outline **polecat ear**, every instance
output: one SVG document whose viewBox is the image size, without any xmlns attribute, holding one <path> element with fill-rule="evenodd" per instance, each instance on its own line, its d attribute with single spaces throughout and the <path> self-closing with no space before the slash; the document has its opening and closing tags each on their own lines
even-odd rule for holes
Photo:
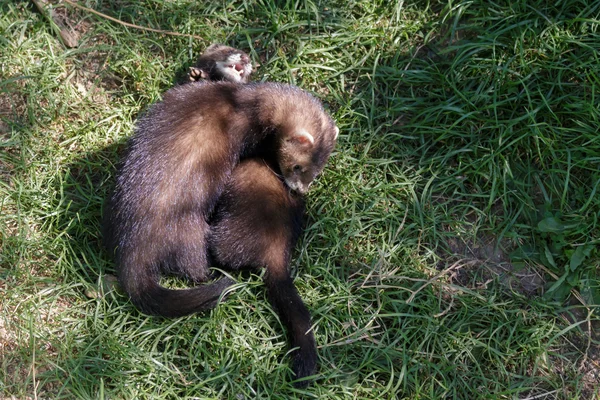
<svg viewBox="0 0 600 400">
<path fill-rule="evenodd" d="M 313 145 L 314 143 L 314 138 L 310 133 L 303 129 L 298 129 L 300 130 L 296 131 L 292 137 L 292 140 L 302 145 L 309 145 L 307 144 Z"/>
<path fill-rule="evenodd" d="M 212 44 L 204 50 L 206 51 L 204 52 L 209 52 L 217 49 L 221 47 L 223 47 L 223 45 L 218 43 L 213 43 L 215 44 Z"/>
<path fill-rule="evenodd" d="M 336 125 L 334 129 L 335 133 L 334 140 L 336 140 L 339 134 L 339 129 Z"/>
</svg>

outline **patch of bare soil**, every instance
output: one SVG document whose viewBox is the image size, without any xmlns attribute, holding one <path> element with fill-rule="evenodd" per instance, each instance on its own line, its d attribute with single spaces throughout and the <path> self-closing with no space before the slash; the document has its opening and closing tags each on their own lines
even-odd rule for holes
<svg viewBox="0 0 600 400">
<path fill-rule="evenodd" d="M 20 148 L 20 144 L 13 136 L 13 126 L 20 124 L 25 117 L 27 106 L 27 99 L 22 93 L 23 81 L 17 81 L 13 83 L 6 85 L 0 93 L 0 142 L 2 145 L 2 153 L 0 156 L 0 180 L 9 186 L 12 184 L 10 177 L 13 173 L 15 167 L 15 163 L 19 156 Z"/>
<path fill-rule="evenodd" d="M 564 398 L 573 398 L 586 399 L 595 400 L 600 399 L 600 345 L 592 341 L 590 336 L 588 336 L 577 333 L 570 336 L 562 342 L 556 353 L 548 358 L 546 366 L 551 372 L 565 378 L 565 386 L 563 389 Z"/>
<path fill-rule="evenodd" d="M 86 33 L 90 26 L 90 22 L 78 16 L 74 18 L 75 11 L 69 13 L 62 2 L 43 0 L 34 0 L 33 2 L 41 14 L 54 26 L 55 32 L 66 47 L 73 48 L 78 47 L 81 36 Z"/>
<path fill-rule="evenodd" d="M 2 357 L 15 347 L 15 340 L 12 333 L 8 329 L 6 325 L 6 321 L 2 318 L 0 318 L 0 357 Z"/>
<path fill-rule="evenodd" d="M 5 369 L 3 379 L 4 383 L 15 375 L 21 377 L 23 376 L 22 365 L 21 358 L 17 355 L 19 347 L 23 342 L 14 328 L 15 318 L 10 316 L 15 315 L 15 308 L 7 305 L 4 300 L 0 300 L 0 360 L 2 360 L 2 365 Z M 6 294 L 7 284 L 0 284 L 0 290 Z M 27 376 L 25 372 L 25 377 Z"/>
<path fill-rule="evenodd" d="M 600 398 L 600 346 L 591 344 L 585 356 L 580 365 L 579 370 L 582 375 L 582 380 L 584 385 L 584 389 L 582 394 L 582 398 Z"/>
<path fill-rule="evenodd" d="M 89 50 L 80 52 L 76 55 L 75 76 L 71 79 L 77 90 L 84 97 L 88 96 L 92 101 L 98 104 L 108 104 L 111 96 L 105 92 L 118 88 L 120 80 L 108 71 L 107 62 L 109 58 L 108 51 L 97 49 L 99 45 L 112 45 L 113 39 L 104 34 L 95 34 L 93 20 L 88 14 L 78 9 L 59 1 L 54 6 L 52 10 L 52 18 L 62 31 L 67 32 L 73 47 Z"/>
<path fill-rule="evenodd" d="M 460 260 L 465 261 L 465 265 L 458 269 L 455 275 L 457 282 L 465 287 L 484 288 L 493 280 L 498 279 L 505 287 L 527 296 L 540 294 L 542 288 L 545 283 L 544 278 L 534 269 L 530 267 L 518 268 L 511 263 L 509 253 L 511 249 L 509 244 L 504 241 L 499 241 L 491 235 L 481 235 L 473 239 L 463 239 L 455 236 L 447 239 L 446 243 L 449 253 L 439 255 L 444 259 Z"/>
<path fill-rule="evenodd" d="M 24 85 L 23 81 L 19 80 L 15 80 L 12 84 L 6 84 L 0 94 L 0 138 L 5 139 L 10 131 L 10 125 L 8 121 L 15 121 L 20 117 L 24 116 L 27 106 L 27 98 L 21 93 Z"/>
</svg>

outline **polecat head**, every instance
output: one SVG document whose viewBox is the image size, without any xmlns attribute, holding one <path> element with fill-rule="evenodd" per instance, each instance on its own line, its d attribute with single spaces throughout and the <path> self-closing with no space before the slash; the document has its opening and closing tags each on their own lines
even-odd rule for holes
<svg viewBox="0 0 600 400">
<path fill-rule="evenodd" d="M 249 119 L 253 120 L 259 126 L 273 133 L 274 137 L 275 154 L 279 169 L 287 186 L 293 190 L 303 194 L 307 192 L 309 187 L 318 174 L 322 171 L 335 145 L 339 130 L 330 116 L 324 109 L 321 102 L 309 93 L 294 86 L 278 83 L 266 82 L 246 85 L 239 88 L 238 99 L 240 106 L 249 111 Z"/>
<path fill-rule="evenodd" d="M 253 69 L 252 64 L 248 55 L 240 50 L 227 46 L 219 44 L 213 44 L 207 48 L 198 60 L 195 67 L 193 67 L 202 79 L 215 80 L 222 80 L 237 83 L 247 83 L 250 75 Z"/>
<path fill-rule="evenodd" d="M 279 147 L 279 167 L 286 183 L 289 188 L 301 194 L 305 194 L 316 177 L 323 169 L 335 145 L 339 130 L 331 118 L 323 112 L 320 123 L 309 124 L 311 127 L 298 126 L 285 136 Z"/>
</svg>

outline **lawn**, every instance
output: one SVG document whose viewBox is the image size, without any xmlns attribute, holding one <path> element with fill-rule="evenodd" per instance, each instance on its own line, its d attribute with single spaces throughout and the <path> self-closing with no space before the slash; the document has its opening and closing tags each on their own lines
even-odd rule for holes
<svg viewBox="0 0 600 400">
<path fill-rule="evenodd" d="M 0 0 L 0 399 L 249 399 L 268 398 L 363 399 L 600 399 L 600 3 L 592 0 L 539 1 L 278 1 L 78 1 L 84 6 L 126 23 L 183 34 L 171 35 L 129 27 L 64 2 L 53 1 L 52 18 L 71 32 L 76 43 L 66 47 L 50 22 L 31 1 Z M 113 184 L 117 162 L 138 116 L 180 78 L 202 50 L 215 41 L 243 49 L 259 65 L 253 80 L 292 83 L 317 95 L 333 115 L 341 131 L 335 152 L 308 196 L 306 228 L 291 262 L 297 288 L 312 314 L 321 366 L 312 386 L 301 390 L 292 386 L 285 331 L 267 300 L 260 274 L 236 274 L 237 283 L 225 301 L 209 313 L 171 320 L 144 316 L 110 283 L 115 267 L 101 245 L 101 210 Z"/>
</svg>

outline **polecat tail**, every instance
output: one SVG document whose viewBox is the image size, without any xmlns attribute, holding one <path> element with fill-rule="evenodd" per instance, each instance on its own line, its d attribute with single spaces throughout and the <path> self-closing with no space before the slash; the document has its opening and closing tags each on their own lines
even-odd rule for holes
<svg viewBox="0 0 600 400">
<path fill-rule="evenodd" d="M 221 278 L 214 282 L 187 289 L 168 289 L 159 285 L 158 280 L 149 275 L 145 275 L 133 282 L 122 279 L 121 284 L 129 295 L 133 304 L 146 314 L 168 317 L 179 317 L 212 309 L 216 306 L 221 295 L 226 288 L 236 282 L 227 277 Z"/>
<path fill-rule="evenodd" d="M 274 271 L 271 269 L 267 271 L 264 279 L 270 299 L 281 320 L 287 329 L 291 348 L 293 349 L 291 353 L 292 361 L 292 369 L 299 381 L 293 383 L 297 387 L 305 387 L 309 385 L 309 380 L 300 380 L 312 375 L 317 371 L 317 351 L 314 336 L 311 330 L 311 322 L 309 312 L 299 295 L 288 272 L 286 271 Z"/>
</svg>

